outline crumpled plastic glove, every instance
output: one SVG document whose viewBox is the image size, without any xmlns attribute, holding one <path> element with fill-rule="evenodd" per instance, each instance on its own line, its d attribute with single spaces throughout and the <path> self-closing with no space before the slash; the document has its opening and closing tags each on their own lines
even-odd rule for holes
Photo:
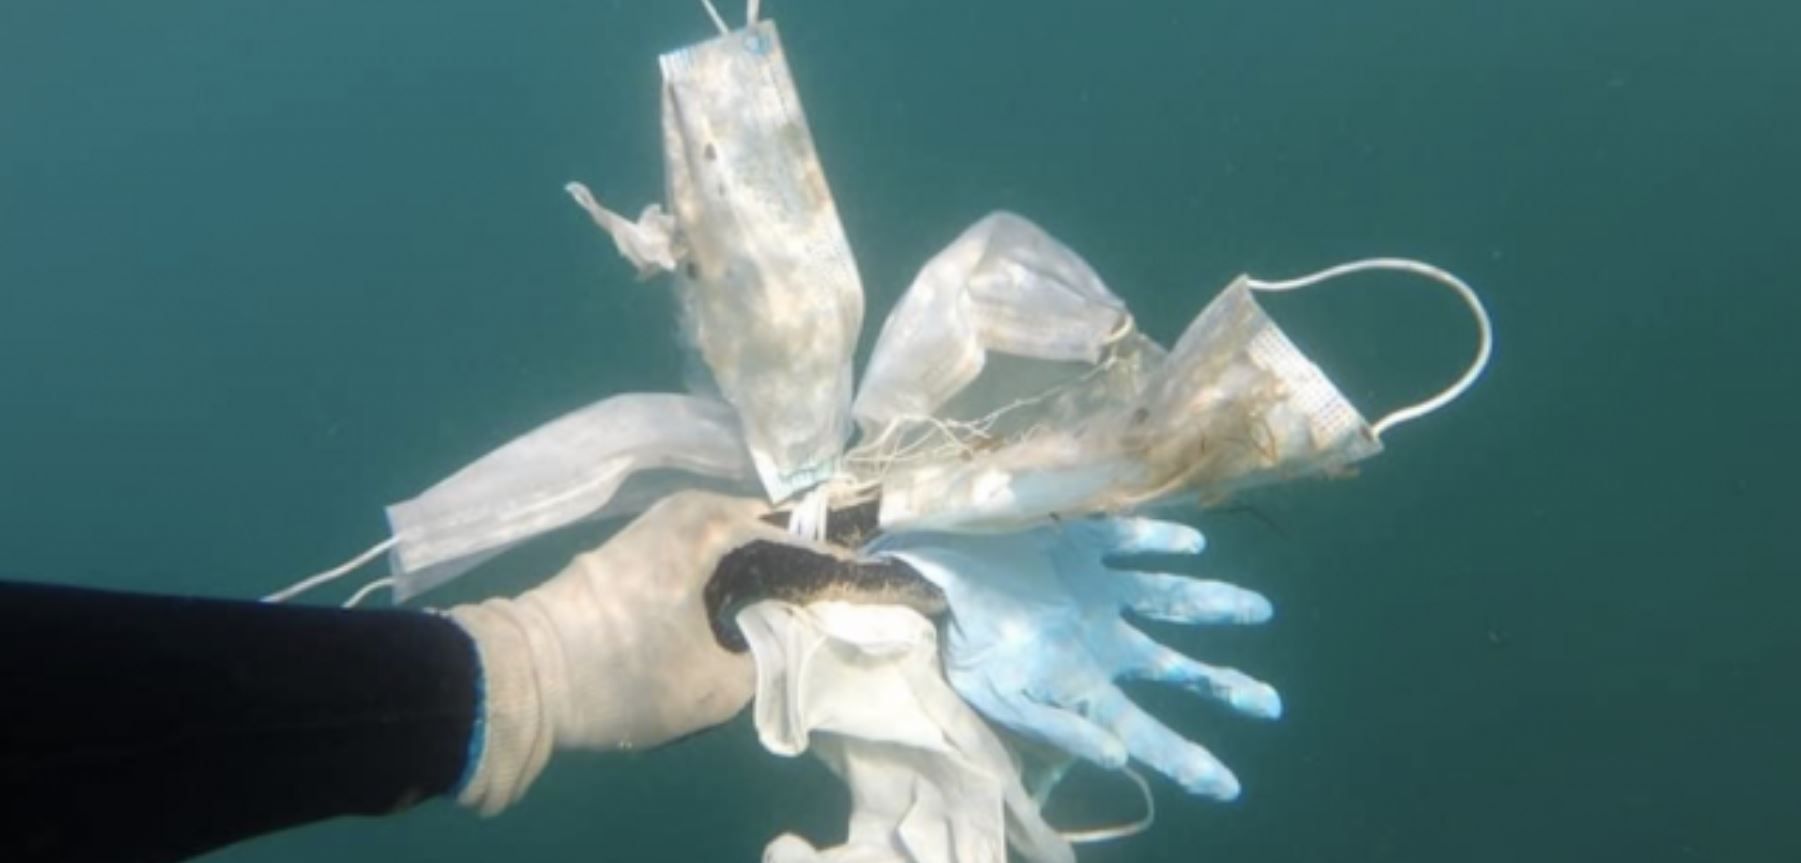
<svg viewBox="0 0 1801 863">
<path fill-rule="evenodd" d="M 809 749 L 848 785 L 851 798 L 849 829 L 844 844 L 823 850 L 790 833 L 767 846 L 762 863 L 1006 863 L 1008 846 L 1027 863 L 1076 863 L 1072 847 L 1047 824 L 1021 781 L 1017 762 L 1003 741 L 943 678 L 936 627 L 931 621 L 905 606 L 822 601 L 803 606 L 764 600 L 742 609 L 735 618 L 757 660 L 758 684 L 754 714 L 759 738 L 770 752 L 791 757 Z"/>
<path fill-rule="evenodd" d="M 794 544 L 796 538 L 757 519 L 769 509 L 766 502 L 688 491 L 662 499 L 600 547 L 574 558 L 560 573 L 521 595 L 451 608 L 447 615 L 472 635 L 481 663 L 484 704 L 480 710 L 473 768 L 456 799 L 489 815 L 517 801 L 543 768 L 553 749 L 619 750 L 652 747 L 728 720 L 747 704 L 755 683 L 750 657 L 722 650 L 713 639 L 701 593 L 722 555 L 754 539 Z"/>
<path fill-rule="evenodd" d="M 1107 556 L 1149 553 L 1196 554 L 1205 545 L 1200 532 L 1181 524 L 1138 518 L 1072 520 L 1006 535 L 895 534 L 878 541 L 869 550 L 902 559 L 945 592 L 951 615 L 945 646 L 946 674 L 957 692 L 993 722 L 1111 770 L 1124 766 L 1129 756 L 1172 779 L 1190 792 L 1229 801 L 1241 792 L 1234 774 L 1205 748 L 1180 736 L 1130 701 L 1114 682 L 1126 677 L 1177 685 L 1223 702 L 1242 714 L 1272 719 L 1281 715 L 1281 699 L 1272 687 L 1235 670 L 1202 664 L 1156 642 L 1120 618 L 1126 607 L 1145 617 L 1187 624 L 1258 624 L 1271 618 L 1272 606 L 1262 595 L 1224 583 L 1169 574 L 1113 569 L 1103 563 Z"/>
</svg>

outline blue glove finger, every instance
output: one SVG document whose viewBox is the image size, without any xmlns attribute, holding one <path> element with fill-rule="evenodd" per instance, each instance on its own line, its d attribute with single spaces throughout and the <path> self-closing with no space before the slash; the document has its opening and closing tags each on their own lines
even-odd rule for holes
<svg viewBox="0 0 1801 863">
<path fill-rule="evenodd" d="M 1073 712 L 1034 700 L 1025 691 L 1003 691 L 995 682 L 979 672 L 963 673 L 952 672 L 949 676 L 954 689 L 982 714 L 1015 732 L 1047 744 L 1106 769 L 1117 769 L 1127 763 L 1128 751 L 1125 743 L 1107 729 Z"/>
<path fill-rule="evenodd" d="M 1128 626 L 1121 624 L 1118 638 L 1126 653 L 1119 667 L 1120 672 L 1132 678 L 1176 685 L 1221 701 L 1241 713 L 1260 718 L 1278 719 L 1282 712 L 1282 703 L 1278 692 L 1271 686 L 1234 669 L 1218 667 L 1197 661 L 1162 645 Z"/>
<path fill-rule="evenodd" d="M 1229 802 L 1239 796 L 1241 787 L 1234 774 L 1205 748 L 1183 738 L 1131 703 L 1117 688 L 1109 686 L 1091 701 L 1091 718 L 1110 728 L 1125 744 L 1132 757 L 1170 778 L 1189 792 Z"/>
<path fill-rule="evenodd" d="M 1154 619 L 1185 624 L 1259 624 L 1267 621 L 1273 616 L 1273 607 L 1267 599 L 1258 593 L 1221 582 L 1160 573 L 1119 571 L 1117 583 L 1120 599 L 1135 612 Z"/>
<path fill-rule="evenodd" d="M 1095 532 L 1100 548 L 1095 549 L 1096 555 L 1159 554 L 1198 554 L 1205 548 L 1204 536 L 1193 527 L 1178 523 L 1138 517 L 1118 517 L 1077 523 Z"/>
<path fill-rule="evenodd" d="M 1127 763 L 1129 752 L 1127 744 L 1107 729 L 1077 714 L 1051 706 L 1022 699 L 1014 705 L 1014 717 L 1020 725 L 1012 730 L 1026 734 L 1105 769 L 1119 769 Z"/>
</svg>

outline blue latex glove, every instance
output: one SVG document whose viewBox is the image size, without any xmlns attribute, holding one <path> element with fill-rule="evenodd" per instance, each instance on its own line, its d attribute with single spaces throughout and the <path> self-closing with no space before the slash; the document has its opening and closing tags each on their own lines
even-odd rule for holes
<svg viewBox="0 0 1801 863">
<path fill-rule="evenodd" d="M 1133 758 L 1168 776 L 1190 792 L 1229 801 L 1239 795 L 1240 785 L 1229 769 L 1201 746 L 1180 736 L 1131 702 L 1114 682 L 1125 677 L 1175 684 L 1222 701 L 1242 713 L 1263 718 L 1278 718 L 1282 702 L 1273 688 L 1235 670 L 1205 665 L 1159 644 L 1121 619 L 1124 607 L 1148 618 L 1190 624 L 1256 624 L 1271 618 L 1271 604 L 1259 594 L 1224 583 L 1176 575 L 1109 568 L 1105 556 L 1148 553 L 1196 554 L 1204 545 L 1201 533 L 1185 525 L 1139 518 L 1073 520 L 1006 535 L 897 534 L 885 537 L 868 550 L 903 560 L 944 590 L 951 612 L 944 650 L 947 677 L 958 693 L 992 721 L 1111 770 Z"/>
</svg>

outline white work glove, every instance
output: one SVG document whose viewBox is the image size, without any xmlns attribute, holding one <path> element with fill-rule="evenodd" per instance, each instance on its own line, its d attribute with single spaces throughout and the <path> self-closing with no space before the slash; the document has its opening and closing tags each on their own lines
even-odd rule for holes
<svg viewBox="0 0 1801 863">
<path fill-rule="evenodd" d="M 476 761 L 457 801 L 491 815 L 517 801 L 543 768 L 553 749 L 619 750 L 652 747 L 726 721 L 748 704 L 756 676 L 749 655 L 729 653 L 715 644 L 702 592 L 722 555 L 756 539 L 793 543 L 796 538 L 757 519 L 769 509 L 762 501 L 688 491 L 661 500 L 599 548 L 579 556 L 553 578 L 521 595 L 452 608 L 447 614 L 474 639 L 481 666 L 484 704 L 480 707 Z"/>
</svg>

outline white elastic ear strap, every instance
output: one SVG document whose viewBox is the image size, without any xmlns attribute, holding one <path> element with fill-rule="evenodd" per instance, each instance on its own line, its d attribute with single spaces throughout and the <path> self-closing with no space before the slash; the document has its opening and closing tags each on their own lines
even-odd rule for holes
<svg viewBox="0 0 1801 863">
<path fill-rule="evenodd" d="M 1418 418 L 1434 411 L 1460 396 L 1475 382 L 1488 364 L 1492 351 L 1493 336 L 1489 316 L 1473 289 L 1453 274 L 1426 263 L 1404 258 L 1373 258 L 1346 263 L 1294 279 L 1279 281 L 1264 281 L 1247 277 L 1246 282 L 1252 290 L 1274 292 L 1297 290 L 1347 274 L 1375 270 L 1408 272 L 1434 280 L 1456 292 L 1470 309 L 1478 327 L 1478 348 L 1472 363 L 1456 381 L 1433 397 L 1389 413 L 1371 426 L 1371 433 L 1378 438 L 1395 425 Z"/>
<path fill-rule="evenodd" d="M 1138 834 L 1150 828 L 1156 819 L 1155 800 L 1149 785 L 1144 778 L 1128 766 L 1120 769 L 1137 787 L 1145 806 L 1145 814 L 1134 822 L 1106 827 L 1078 830 L 1058 830 L 1058 834 L 1065 840 L 1073 844 L 1085 844 L 1116 840 Z"/>
<path fill-rule="evenodd" d="M 701 0 L 703 6 L 719 31 L 723 35 L 731 32 L 729 27 L 711 0 Z M 748 0 L 746 10 L 746 27 L 755 24 L 759 17 L 760 0 Z"/>
<path fill-rule="evenodd" d="M 730 29 L 711 0 L 701 0 L 703 7 L 715 25 L 721 35 L 729 33 Z"/>
<path fill-rule="evenodd" d="M 398 542 L 398 537 L 390 537 L 366 550 L 345 563 L 304 579 L 286 588 L 264 596 L 261 601 L 269 603 L 279 603 L 355 571 L 391 549 Z M 392 586 L 392 579 L 378 579 L 357 592 L 347 605 L 353 605 L 379 586 Z"/>
</svg>

